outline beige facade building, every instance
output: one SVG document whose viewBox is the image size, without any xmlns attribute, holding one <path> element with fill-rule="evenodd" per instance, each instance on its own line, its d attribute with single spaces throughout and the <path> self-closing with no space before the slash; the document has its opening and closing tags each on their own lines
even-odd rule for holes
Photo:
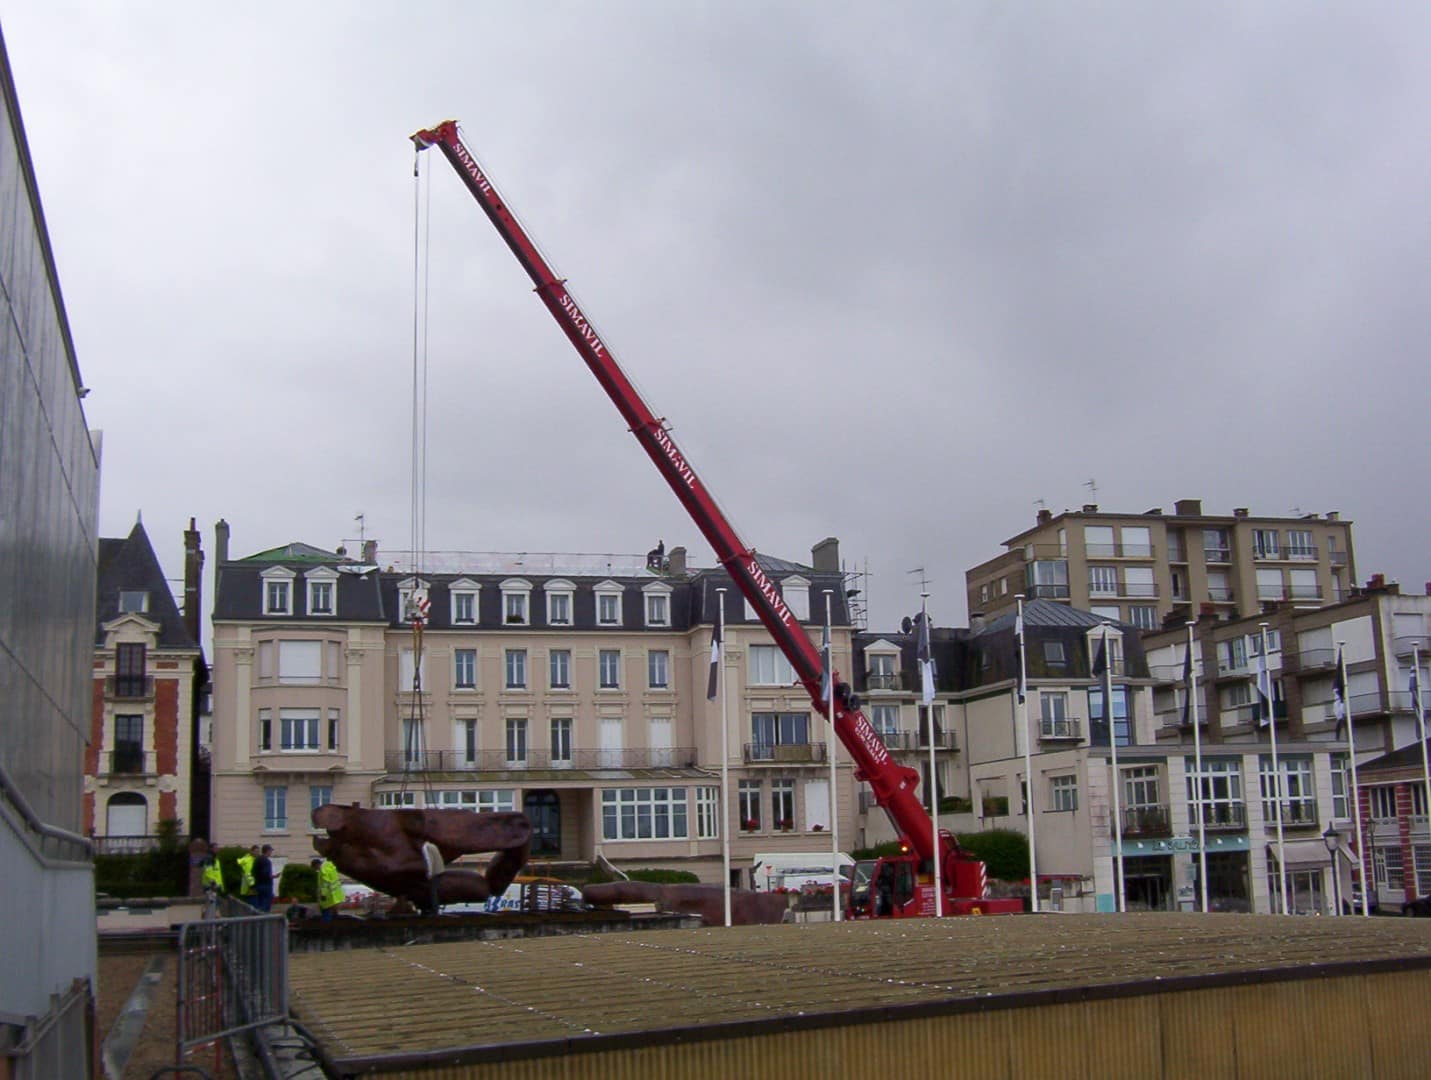
<svg viewBox="0 0 1431 1080">
<path fill-rule="evenodd" d="M 1229 516 L 1204 515 L 1200 500 L 1178 500 L 1171 515 L 1157 508 L 1141 514 L 1109 513 L 1092 504 L 1057 515 L 1041 509 L 1034 527 L 1005 541 L 1005 552 L 965 572 L 969 611 L 989 615 L 1012 609 L 1017 595 L 1066 603 L 1147 632 L 1183 623 L 1207 610 L 1224 619 L 1255 615 L 1272 605 L 1288 602 L 1299 607 L 1315 607 L 1345 599 L 1356 580 L 1351 525 L 1334 512 L 1293 517 L 1261 517 L 1239 507 Z"/>
<path fill-rule="evenodd" d="M 533 862 L 607 860 L 619 866 L 683 866 L 714 882 L 721 876 L 721 829 L 730 830 L 734 869 L 747 871 L 756 853 L 827 849 L 833 827 L 826 729 L 780 652 L 723 572 L 688 567 L 682 548 L 663 557 L 430 553 L 419 568 L 382 561 L 371 543 L 357 560 L 299 543 L 230 561 L 227 525 L 219 523 L 214 623 L 213 820 L 218 843 L 271 842 L 281 858 L 306 858 L 312 851 L 311 809 L 326 802 L 524 811 L 534 823 Z M 851 633 L 835 545 L 818 546 L 810 567 L 767 557 L 761 561 L 818 642 L 827 593 L 833 599 L 835 667 L 848 667 Z M 711 625 L 722 597 L 725 605 L 724 698 L 707 700 Z M 846 850 L 856 844 L 853 770 L 842 755 L 834 802 Z M 420 641 L 399 614 L 424 593 L 430 608 Z M 730 802 L 719 798 L 722 753 L 730 765 Z M 723 749 L 721 704 L 728 720 L 728 749 Z"/>
</svg>

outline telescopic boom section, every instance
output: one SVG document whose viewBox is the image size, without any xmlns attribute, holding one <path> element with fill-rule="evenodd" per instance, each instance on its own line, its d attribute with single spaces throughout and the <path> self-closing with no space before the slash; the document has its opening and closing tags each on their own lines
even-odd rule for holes
<svg viewBox="0 0 1431 1080">
<path fill-rule="evenodd" d="M 786 656 L 819 712 L 826 713 L 826 704 L 820 692 L 821 662 L 818 650 L 757 561 L 755 553 L 742 542 L 668 432 L 663 419 L 654 416 L 581 309 L 522 228 L 474 156 L 461 141 L 455 120 L 411 136 L 419 151 L 436 145 L 443 153 L 533 281 L 536 292 L 620 412 L 633 434 L 657 467 Z M 857 765 L 859 777 L 869 783 L 894 824 L 922 859 L 933 857 L 933 826 L 913 790 L 920 774 L 894 762 L 885 744 L 858 708 L 848 708 L 839 696 L 835 697 L 835 730 Z M 946 835 L 945 847 L 953 847 Z"/>
</svg>

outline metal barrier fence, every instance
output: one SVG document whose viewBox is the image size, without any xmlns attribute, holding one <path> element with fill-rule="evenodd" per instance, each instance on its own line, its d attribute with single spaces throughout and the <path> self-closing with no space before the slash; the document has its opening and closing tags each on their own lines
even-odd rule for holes
<svg viewBox="0 0 1431 1080">
<path fill-rule="evenodd" d="M 18 1044 L 0 1047 L 0 1074 L 18 1080 L 49 1080 L 56 1077 L 91 1077 L 91 1052 L 94 1045 L 95 1001 L 88 979 L 76 979 L 67 994 L 53 996 L 54 1006 L 51 1012 L 22 1030 Z"/>
<path fill-rule="evenodd" d="M 220 907 L 222 917 L 183 924 L 179 933 L 176 1062 L 184 1065 L 186 1056 L 199 1048 L 244 1031 L 286 1020 L 288 1008 L 288 927 L 283 915 L 259 915 L 242 902 L 224 897 Z"/>
</svg>

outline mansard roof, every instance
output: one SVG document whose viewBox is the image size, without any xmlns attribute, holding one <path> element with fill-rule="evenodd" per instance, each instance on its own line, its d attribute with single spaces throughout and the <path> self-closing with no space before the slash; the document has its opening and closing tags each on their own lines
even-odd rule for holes
<svg viewBox="0 0 1431 1080">
<path fill-rule="evenodd" d="M 137 521 L 127 538 L 100 538 L 98 547 L 96 613 L 96 644 L 104 644 L 104 625 L 120 616 L 119 595 L 121 591 L 145 591 L 148 595 L 148 606 L 142 617 L 160 626 L 158 642 L 160 648 L 198 649 L 200 644 L 191 637 L 142 523 Z"/>
</svg>

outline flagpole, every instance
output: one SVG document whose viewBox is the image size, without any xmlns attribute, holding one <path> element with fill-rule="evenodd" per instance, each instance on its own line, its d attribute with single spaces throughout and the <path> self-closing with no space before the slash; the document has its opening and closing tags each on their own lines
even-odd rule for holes
<svg viewBox="0 0 1431 1080">
<path fill-rule="evenodd" d="M 1030 874 L 1031 913 L 1039 913 L 1039 904 L 1036 844 L 1035 809 L 1032 776 L 1032 758 L 1031 747 L 1033 736 L 1030 729 L 1027 700 L 1027 680 L 1025 638 L 1023 615 L 1024 595 L 1016 595 L 1017 608 L 1016 624 L 1019 660 L 1018 687 L 1016 697 L 1020 713 L 1020 725 L 1024 734 L 1026 803 Z"/>
<path fill-rule="evenodd" d="M 721 803 L 724 826 L 721 832 L 722 838 L 724 916 L 724 925 L 729 928 L 732 923 L 731 870 L 731 849 L 730 836 L 732 828 L 729 797 L 729 731 L 726 696 L 726 681 L 724 670 L 724 634 L 725 588 L 717 588 L 718 604 L 717 621 L 718 645 L 716 658 L 722 735 L 721 770 Z"/>
<path fill-rule="evenodd" d="M 1356 842 L 1358 873 L 1362 895 L 1362 915 L 1369 918 L 1369 900 L 1370 884 L 1366 870 L 1356 757 L 1354 722 L 1343 651 L 1345 641 L 1338 641 L 1338 672 L 1342 687 L 1349 745 L 1349 758 L 1351 773 L 1351 806 Z"/>
<path fill-rule="evenodd" d="M 1415 639 L 1412 643 L 1413 662 L 1411 680 L 1412 704 L 1416 714 L 1417 728 L 1423 762 L 1423 773 L 1426 789 L 1426 797 L 1425 810 L 1431 820 L 1431 753 L 1428 753 L 1420 681 L 1420 665 L 1419 642 Z"/>
<path fill-rule="evenodd" d="M 1199 844 L 1199 877 L 1202 909 L 1205 914 L 1209 912 L 1209 896 L 1205 824 L 1206 810 L 1204 785 L 1205 781 L 1200 736 L 1200 722 L 1197 698 L 1197 681 L 1196 668 L 1192 659 L 1194 644 L 1194 621 L 1187 622 L 1188 640 L 1188 656 L 1187 663 L 1189 682 L 1186 691 L 1189 696 L 1189 706 L 1194 738 L 1196 783 L 1195 788 L 1197 796 L 1194 804 L 1197 809 L 1197 820 Z"/>
<path fill-rule="evenodd" d="M 1265 704 L 1271 743 L 1271 751 L 1274 776 L 1274 797 L 1276 810 L 1278 879 L 1282 915 L 1290 914 L 1287 899 L 1284 823 L 1284 785 L 1280 765 L 1276 731 L 1276 721 L 1268 656 L 1267 621 L 1259 622 L 1261 648 L 1257 678 L 1259 695 Z"/>
<path fill-rule="evenodd" d="M 921 674 L 921 697 L 925 704 L 926 725 L 929 747 L 929 782 L 930 814 L 932 823 L 934 892 L 935 896 L 935 918 L 943 917 L 943 889 L 940 846 L 938 776 L 936 762 L 932 683 L 933 679 L 932 638 L 928 621 L 927 608 L 928 592 L 921 592 L 922 611 L 921 637 L 929 651 L 927 659 L 921 662 L 927 667 Z"/>
<path fill-rule="evenodd" d="M 842 921 L 841 904 L 841 878 L 839 859 L 840 850 L 838 814 L 836 754 L 837 742 L 835 730 L 833 642 L 832 633 L 832 590 L 825 589 L 825 639 L 827 652 L 823 660 L 826 667 L 826 690 L 828 755 L 830 775 L 829 809 L 832 844 L 832 898 L 833 921 L 838 922 Z"/>
<path fill-rule="evenodd" d="M 1108 640 L 1108 625 L 1106 621 L 1102 625 L 1102 649 L 1104 661 L 1104 710 L 1109 729 L 1111 758 L 1113 775 L 1112 785 L 1115 849 L 1115 910 L 1120 913 L 1125 912 L 1125 871 L 1122 847 L 1121 798 L 1121 775 L 1117 753 L 1116 726 L 1112 698 L 1112 661 Z"/>
</svg>

